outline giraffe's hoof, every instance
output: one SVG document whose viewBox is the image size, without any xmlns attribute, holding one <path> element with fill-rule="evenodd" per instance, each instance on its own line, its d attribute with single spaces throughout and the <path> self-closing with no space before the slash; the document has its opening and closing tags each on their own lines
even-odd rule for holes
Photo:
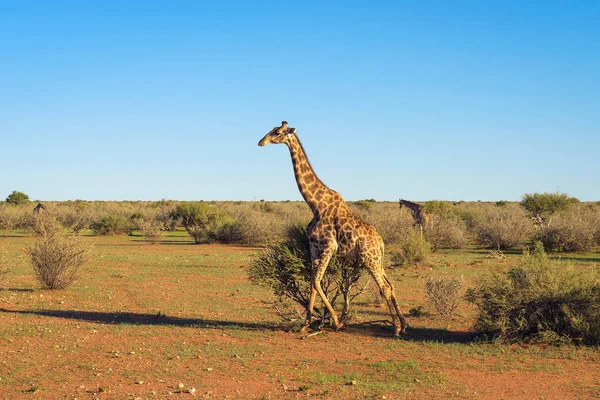
<svg viewBox="0 0 600 400">
<path fill-rule="evenodd" d="M 394 336 L 398 337 L 404 335 L 406 333 L 406 329 L 407 328 L 403 327 L 396 326 L 395 329 Z"/>
<path fill-rule="evenodd" d="M 342 329 L 344 327 L 344 323 L 342 322 L 338 322 L 335 326 L 335 330 L 337 331 Z"/>
<path fill-rule="evenodd" d="M 310 324 L 306 324 L 303 328 L 301 328 L 300 332 L 303 333 L 308 333 L 310 330 Z"/>
</svg>

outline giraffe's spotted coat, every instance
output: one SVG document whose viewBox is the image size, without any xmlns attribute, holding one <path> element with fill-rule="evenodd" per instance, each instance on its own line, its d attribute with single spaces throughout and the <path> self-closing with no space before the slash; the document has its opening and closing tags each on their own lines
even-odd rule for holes
<svg viewBox="0 0 600 400">
<path fill-rule="evenodd" d="M 313 266 L 310 299 L 307 315 L 306 327 L 310 324 L 317 292 L 331 314 L 337 329 L 342 326 L 321 287 L 321 281 L 332 256 L 337 252 L 348 260 L 358 261 L 362 267 L 366 268 L 378 286 L 381 294 L 386 300 L 395 328 L 395 334 L 404 333 L 407 326 L 406 322 L 400 311 L 395 295 L 393 285 L 387 277 L 383 267 L 384 243 L 374 227 L 354 215 L 339 193 L 327 187 L 316 175 L 296 134 L 297 130 L 287 126 L 287 122 L 283 121 L 281 127 L 275 127 L 259 141 L 259 146 L 280 143 L 286 144 L 289 149 L 293 164 L 295 177 L 301 194 L 313 213 L 314 217 L 307 228 Z"/>
</svg>

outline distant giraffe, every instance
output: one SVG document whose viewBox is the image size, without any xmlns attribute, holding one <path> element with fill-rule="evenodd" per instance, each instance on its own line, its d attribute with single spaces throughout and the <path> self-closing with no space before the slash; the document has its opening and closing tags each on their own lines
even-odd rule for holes
<svg viewBox="0 0 600 400">
<path fill-rule="evenodd" d="M 313 212 L 314 217 L 307 227 L 312 263 L 311 290 L 304 331 L 309 328 L 317 292 L 329 311 L 337 330 L 343 326 L 321 287 L 321 281 L 331 258 L 337 251 L 344 258 L 357 261 L 367 269 L 378 286 L 381 294 L 385 299 L 395 327 L 395 335 L 404 334 L 407 324 L 399 308 L 391 281 L 387 277 L 384 270 L 384 243 L 374 227 L 355 216 L 339 194 L 325 185 L 316 175 L 296 134 L 297 129 L 288 127 L 284 120 L 280 127 L 275 127 L 258 142 L 259 147 L 269 144 L 283 143 L 288 146 L 293 164 L 295 177 L 301 194 Z"/>
<path fill-rule="evenodd" d="M 47 209 L 45 205 L 40 202 L 38 202 L 38 203 L 34 209 L 34 213 L 38 213 L 42 211 L 47 212 Z"/>
<path fill-rule="evenodd" d="M 414 220 L 414 226 L 418 226 L 422 229 L 426 225 L 429 220 L 429 215 L 423 206 L 419 205 L 419 204 L 401 199 L 399 201 L 400 208 L 404 207 L 408 208 L 411 212 Z"/>
</svg>

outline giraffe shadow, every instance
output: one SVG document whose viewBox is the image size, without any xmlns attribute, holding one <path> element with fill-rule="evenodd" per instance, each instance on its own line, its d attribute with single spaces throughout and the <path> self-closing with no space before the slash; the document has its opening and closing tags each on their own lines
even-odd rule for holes
<svg viewBox="0 0 600 400">
<path fill-rule="evenodd" d="M 113 324 L 148 325 L 165 326 L 205 328 L 258 330 L 281 330 L 281 327 L 276 324 L 262 323 L 253 323 L 234 321 L 215 320 L 200 318 L 186 318 L 170 316 L 161 313 L 157 314 L 124 312 L 102 312 L 70 310 L 12 310 L 0 308 L 0 313 L 12 313 L 26 315 L 32 315 L 81 321 L 109 325 Z"/>
<path fill-rule="evenodd" d="M 419 327 L 413 327 L 409 326 L 405 334 L 397 338 L 404 341 L 421 342 L 451 344 L 460 344 L 474 343 L 480 340 L 476 333 L 467 331 L 450 331 L 446 329 Z M 348 324 L 345 329 L 353 334 L 357 334 L 366 336 L 375 337 L 388 338 L 393 335 L 393 326 L 381 323 L 375 323 L 371 324 Z"/>
</svg>

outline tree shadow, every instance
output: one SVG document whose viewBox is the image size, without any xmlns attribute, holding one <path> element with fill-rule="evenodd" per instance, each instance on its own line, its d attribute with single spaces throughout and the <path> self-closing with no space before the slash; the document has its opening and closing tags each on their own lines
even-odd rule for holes
<svg viewBox="0 0 600 400">
<path fill-rule="evenodd" d="M 14 292 L 34 292 L 34 289 L 28 288 L 2 288 L 1 290 L 0 288 L 0 293 L 1 291 Z"/>
<path fill-rule="evenodd" d="M 186 327 L 209 328 L 257 330 L 280 330 L 281 327 L 273 323 L 251 323 L 235 321 L 214 320 L 199 318 L 185 318 L 169 316 L 160 313 L 158 314 L 135 313 L 129 312 L 101 312 L 69 310 L 12 310 L 0 308 L 0 312 L 5 313 L 13 313 L 25 315 L 33 315 L 76 320 L 102 324 L 115 324 L 148 325 L 167 326 Z"/>
</svg>

